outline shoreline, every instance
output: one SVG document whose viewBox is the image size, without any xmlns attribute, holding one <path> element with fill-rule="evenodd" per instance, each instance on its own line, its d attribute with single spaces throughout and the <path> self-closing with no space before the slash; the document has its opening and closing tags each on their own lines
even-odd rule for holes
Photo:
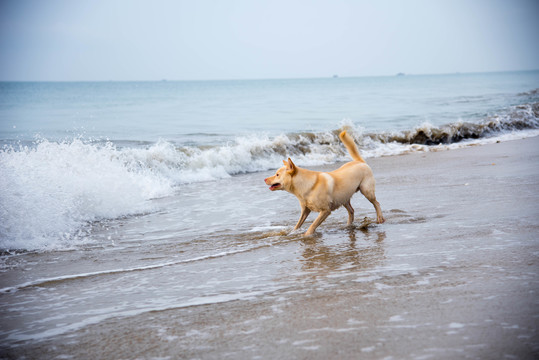
<svg viewBox="0 0 539 360">
<path fill-rule="evenodd" d="M 539 355 L 539 300 L 539 238 L 539 136 L 524 139 L 443 151 L 423 152 L 367 159 L 377 181 L 376 193 L 387 221 L 383 225 L 371 224 L 375 209 L 359 194 L 352 199 L 356 213 L 355 226 L 345 227 L 345 214 L 337 210 L 320 226 L 318 235 L 308 238 L 292 238 L 282 243 L 274 242 L 253 252 L 235 254 L 226 259 L 216 258 L 201 264 L 205 270 L 223 271 L 235 263 L 253 266 L 257 261 L 271 267 L 273 288 L 262 294 L 247 296 L 243 299 L 145 312 L 133 316 L 115 317 L 38 342 L 26 341 L 12 347 L 0 347 L 0 355 L 8 359 L 71 356 L 75 358 L 198 358 L 207 359 L 242 358 L 341 359 L 420 358 L 440 359 L 512 357 L 531 360 Z M 296 200 L 284 197 L 275 198 L 263 193 L 272 202 L 284 201 L 294 208 L 274 218 L 275 225 L 288 226 L 296 220 Z M 241 175 L 243 181 L 257 185 L 264 173 Z M 333 165 L 318 168 L 332 170 L 338 166 Z M 190 267 L 190 272 L 201 271 Z"/>
</svg>

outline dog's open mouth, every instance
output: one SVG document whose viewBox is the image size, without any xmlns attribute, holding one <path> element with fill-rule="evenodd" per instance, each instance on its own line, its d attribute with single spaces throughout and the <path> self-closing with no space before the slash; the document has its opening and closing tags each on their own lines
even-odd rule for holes
<svg viewBox="0 0 539 360">
<path fill-rule="evenodd" d="M 279 188 L 282 185 L 279 183 L 274 183 L 276 184 L 273 184 L 268 188 L 273 191 Z"/>
</svg>

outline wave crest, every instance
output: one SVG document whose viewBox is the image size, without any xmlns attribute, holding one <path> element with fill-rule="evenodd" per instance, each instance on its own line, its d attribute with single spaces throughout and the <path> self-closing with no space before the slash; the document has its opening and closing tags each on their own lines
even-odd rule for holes
<svg viewBox="0 0 539 360">
<path fill-rule="evenodd" d="M 479 123 L 463 122 L 459 122 L 439 127 L 436 127 L 429 124 L 425 124 L 411 131 L 406 131 L 396 134 L 374 134 L 370 135 L 372 139 L 384 143 L 395 142 L 405 144 L 433 145 L 458 143 L 464 140 L 473 139 L 479 139 L 500 134 L 505 132 L 535 129 L 539 128 L 539 103 L 515 106 L 509 113 L 501 115 L 494 115 L 486 118 L 485 121 Z"/>
<path fill-rule="evenodd" d="M 156 197 L 169 195 L 172 191 L 172 184 L 170 180 L 160 176 L 144 166 L 136 167 L 121 160 L 120 152 L 110 143 L 99 145 L 84 142 L 78 139 L 69 142 L 56 143 L 40 139 L 34 147 L 5 148 L 0 153 L 0 206 L 0 249 L 19 249 L 50 248 L 58 245 L 69 246 L 75 238 L 80 238 L 84 233 L 83 226 L 89 222 L 141 212 L 150 211 L 151 207 L 147 200 Z"/>
</svg>

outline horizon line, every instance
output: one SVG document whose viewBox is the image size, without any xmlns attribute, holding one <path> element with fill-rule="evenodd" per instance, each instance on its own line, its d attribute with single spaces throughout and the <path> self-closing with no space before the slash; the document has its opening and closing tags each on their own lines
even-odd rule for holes
<svg viewBox="0 0 539 360">
<path fill-rule="evenodd" d="M 454 72 L 438 73 L 408 73 L 400 72 L 389 75 L 346 75 L 342 76 L 336 73 L 328 76 L 297 77 L 253 78 L 233 78 L 211 79 L 170 79 L 164 78 L 160 79 L 116 80 L 108 79 L 110 80 L 0 80 L 0 83 L 86 83 L 126 82 L 203 82 L 248 81 L 265 81 L 288 80 L 309 80 L 332 79 L 374 78 L 417 76 L 435 76 L 458 75 L 486 74 L 497 73 L 532 72 L 539 71 L 539 68 L 535 69 L 515 70 L 483 71 L 476 71 L 462 72 L 458 71 Z"/>
</svg>

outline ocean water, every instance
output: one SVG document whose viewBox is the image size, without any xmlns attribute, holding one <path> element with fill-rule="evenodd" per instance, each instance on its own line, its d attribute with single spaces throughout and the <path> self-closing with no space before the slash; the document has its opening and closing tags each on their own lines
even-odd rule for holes
<svg viewBox="0 0 539 360">
<path fill-rule="evenodd" d="M 496 143 L 539 135 L 539 71 L 504 73 L 348 78 L 190 82 L 0 83 L 0 290 L 2 318 L 0 340 L 9 346 L 19 346 L 61 336 L 117 318 L 130 318 L 153 312 L 256 298 L 288 289 L 310 270 L 304 265 L 332 252 L 365 256 L 361 266 L 346 256 L 328 265 L 330 269 L 371 269 L 357 281 L 409 271 L 385 266 L 380 243 L 388 236 L 380 231 L 366 232 L 374 217 L 374 210 L 362 198 L 358 235 L 345 229 L 343 215 L 332 216 L 319 228 L 324 244 L 302 243 L 307 252 L 299 256 L 291 249 L 302 240 L 301 234 L 289 232 L 300 214 L 293 195 L 270 193 L 263 181 L 288 156 L 300 167 L 331 167 L 350 158 L 336 136 L 343 127 L 349 130 L 365 159 L 419 152 L 447 151 L 476 144 Z M 426 216 L 381 203 L 389 224 L 425 224 Z M 365 238 L 359 249 L 346 250 L 357 235 Z M 279 264 L 289 261 L 292 275 L 284 278 Z M 403 205 L 408 200 L 395 197 L 395 203 Z"/>
<path fill-rule="evenodd" d="M 234 175 L 274 169 L 289 155 L 304 167 L 345 161 L 349 158 L 336 136 L 341 128 L 349 128 L 366 158 L 393 155 L 414 151 L 427 151 L 434 147 L 458 147 L 471 141 L 485 142 L 516 137 L 534 136 L 538 130 L 539 71 L 531 72 L 289 80 L 174 82 L 30 83 L 0 83 L 0 143 L 1 201 L 0 249 L 36 250 L 67 246 L 85 238 L 85 231 L 90 223 L 159 210 L 153 199 L 174 196 L 186 184 L 226 179 Z"/>
</svg>

